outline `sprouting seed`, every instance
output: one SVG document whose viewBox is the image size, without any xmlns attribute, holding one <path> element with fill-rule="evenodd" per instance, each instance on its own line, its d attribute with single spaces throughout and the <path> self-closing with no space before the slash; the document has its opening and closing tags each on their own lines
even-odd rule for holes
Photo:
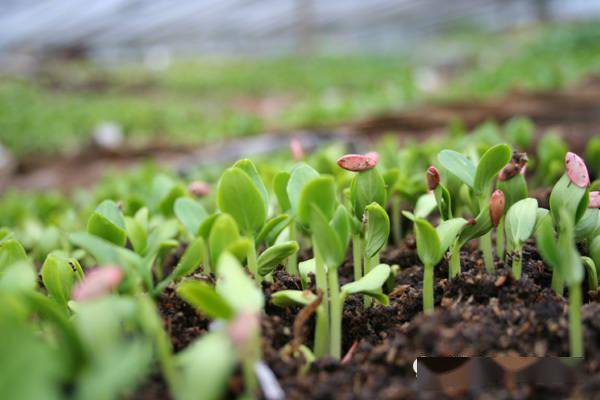
<svg viewBox="0 0 600 400">
<path fill-rule="evenodd" d="M 83 301 L 94 299 L 109 293 L 119 285 L 123 279 L 124 275 L 122 269 L 117 266 L 107 266 L 105 267 L 97 268 L 92 270 L 85 275 L 84 279 L 75 286 L 73 290 L 72 297 L 74 300 Z"/>
<path fill-rule="evenodd" d="M 375 167 L 377 163 L 376 159 L 366 155 L 354 154 L 348 154 L 341 157 L 337 160 L 337 164 L 342 168 L 349 171 L 358 172 L 365 171 L 371 169 Z"/>
<path fill-rule="evenodd" d="M 589 175 L 586 166 L 584 162 L 577 154 L 571 152 L 567 152 L 565 159 L 565 164 L 568 176 L 572 183 L 581 188 L 589 186 L 590 182 Z"/>
</svg>

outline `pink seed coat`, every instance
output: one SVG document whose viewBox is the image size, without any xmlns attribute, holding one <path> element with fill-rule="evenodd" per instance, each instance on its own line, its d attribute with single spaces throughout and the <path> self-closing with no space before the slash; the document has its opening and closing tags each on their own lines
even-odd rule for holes
<svg viewBox="0 0 600 400">
<path fill-rule="evenodd" d="M 358 172 L 365 171 L 371 169 L 375 167 L 377 163 L 374 159 L 370 157 L 365 155 L 355 154 L 348 154 L 343 156 L 337 160 L 337 164 L 342 168 L 349 171 Z"/>
<path fill-rule="evenodd" d="M 379 160 L 380 156 L 378 152 L 374 151 L 372 151 L 367 153 L 364 155 L 374 160 L 375 164 L 377 164 Z"/>
<path fill-rule="evenodd" d="M 489 210 L 493 225 L 497 227 L 503 215 L 506 203 L 505 196 L 503 192 L 499 190 L 495 190 L 492 195 L 490 201 L 490 205 Z"/>
<path fill-rule="evenodd" d="M 74 288 L 72 293 L 72 297 L 74 300 L 81 301 L 90 300 L 102 296 L 111 292 L 120 284 L 124 277 L 122 269 L 116 266 L 107 266 L 94 269 L 88 272 L 82 281 L 78 282 Z"/>
<path fill-rule="evenodd" d="M 584 162 L 577 154 L 571 152 L 567 152 L 565 159 L 565 165 L 567 172 L 567 174 L 572 183 L 581 188 L 587 187 L 590 183 L 588 172 L 586 166 Z"/>
<path fill-rule="evenodd" d="M 600 191 L 589 192 L 589 208 L 600 208 Z"/>
</svg>

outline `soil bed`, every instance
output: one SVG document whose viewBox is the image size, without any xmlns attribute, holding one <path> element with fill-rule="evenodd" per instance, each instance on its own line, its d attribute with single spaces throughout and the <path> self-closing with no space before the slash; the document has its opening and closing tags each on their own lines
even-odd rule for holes
<svg viewBox="0 0 600 400">
<path fill-rule="evenodd" d="M 555 294 L 550 287 L 551 274 L 531 244 L 524 247 L 523 278 L 519 281 L 512 280 L 510 268 L 497 261 L 494 274 L 486 273 L 479 252 L 472 246 L 467 246 L 461 256 L 463 271 L 457 279 L 447 280 L 447 265 L 444 261 L 436 268 L 435 293 L 436 310 L 428 316 L 422 313 L 421 293 L 422 269 L 414 249 L 414 241 L 409 237 L 399 247 L 389 246 L 382 256 L 382 261 L 402 267 L 396 278 L 395 287 L 389 294 L 389 306 L 378 305 L 364 310 L 360 298 L 350 298 L 346 303 L 343 319 L 343 355 L 351 349 L 352 354 L 344 363 L 325 358 L 316 361 L 303 374 L 304 360 L 291 357 L 282 349 L 294 339 L 293 323 L 300 309 L 275 307 L 270 302 L 270 294 L 281 289 L 300 289 L 299 280 L 280 270 L 274 274 L 274 282 L 263 284 L 267 305 L 262 324 L 264 357 L 277 376 L 288 399 L 385 399 L 442 398 L 439 393 L 429 396 L 418 392 L 412 364 L 419 355 L 438 356 L 468 356 L 510 354 L 544 356 L 569 356 L 567 300 Z M 159 301 L 160 312 L 176 352 L 207 331 L 208 320 L 177 298 L 172 288 L 168 288 Z M 588 301 L 597 297 L 597 293 L 587 293 L 582 311 L 586 357 L 583 367 L 586 378 L 573 390 L 591 399 L 600 387 L 600 304 Z M 569 393 L 519 385 L 513 390 L 495 390 L 481 393 L 477 399 L 565 398 Z M 160 375 L 154 375 L 133 397 L 143 399 L 164 397 L 166 389 Z M 228 397 L 234 398 L 242 393 L 241 379 L 238 374 L 231 379 Z M 352 275 L 352 263 L 349 259 L 340 269 L 340 284 L 349 281 Z M 311 346 L 314 323 L 311 318 L 305 326 L 304 344 Z M 198 274 L 195 279 L 207 279 Z"/>
</svg>

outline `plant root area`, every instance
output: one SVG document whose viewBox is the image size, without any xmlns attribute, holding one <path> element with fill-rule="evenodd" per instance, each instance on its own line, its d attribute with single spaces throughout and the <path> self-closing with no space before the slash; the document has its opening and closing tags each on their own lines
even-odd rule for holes
<svg viewBox="0 0 600 400">
<path fill-rule="evenodd" d="M 393 289 L 386 291 L 390 299 L 388 307 L 378 304 L 365 309 L 361 298 L 352 295 L 346 302 L 343 318 L 343 361 L 327 358 L 318 359 L 308 366 L 302 356 L 294 357 L 289 349 L 292 343 L 312 346 L 314 321 L 312 317 L 293 329 L 301 308 L 279 308 L 270 303 L 270 294 L 280 290 L 301 288 L 299 280 L 282 270 L 275 271 L 273 283 L 263 283 L 266 307 L 262 322 L 262 347 L 265 360 L 275 373 L 288 399 L 415 399 L 466 398 L 489 399 L 561 399 L 573 396 L 577 398 L 599 398 L 600 392 L 600 304 L 596 302 L 600 293 L 589 292 L 584 284 L 584 303 L 582 311 L 586 357 L 581 372 L 584 376 L 575 387 L 547 389 L 520 384 L 510 389 L 491 389 L 476 393 L 460 393 L 448 394 L 418 391 L 412 362 L 419 356 L 492 356 L 496 355 L 569 356 L 568 299 L 557 295 L 550 287 L 551 273 L 531 243 L 525 245 L 522 280 L 512 279 L 509 262 L 505 264 L 497 260 L 495 273 L 486 273 L 480 253 L 474 245 L 466 247 L 461 255 L 462 273 L 455 279 L 447 280 L 448 268 L 445 260 L 435 268 L 435 311 L 426 315 L 422 313 L 422 282 L 423 268 L 418 261 L 413 239 L 409 237 L 399 246 L 389 245 L 381 258 L 383 262 L 400 265 Z M 175 350 L 179 351 L 208 330 L 209 321 L 177 297 L 173 287 L 168 287 L 159 300 L 159 309 Z M 169 398 L 168 389 L 157 371 L 131 398 L 136 399 Z M 227 398 L 236 398 L 244 392 L 241 373 L 237 372 L 229 383 Z M 351 257 L 340 269 L 340 284 L 352 281 L 353 267 Z M 202 274 L 196 274 L 193 279 L 211 280 Z M 309 257 L 305 251 L 301 258 Z"/>
</svg>

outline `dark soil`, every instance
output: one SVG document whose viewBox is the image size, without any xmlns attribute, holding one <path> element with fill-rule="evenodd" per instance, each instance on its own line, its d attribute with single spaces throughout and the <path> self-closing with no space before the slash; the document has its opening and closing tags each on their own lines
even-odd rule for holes
<svg viewBox="0 0 600 400">
<path fill-rule="evenodd" d="M 343 355 L 352 349 L 345 362 L 325 358 L 315 361 L 306 372 L 303 358 L 293 358 L 287 350 L 294 337 L 293 323 L 300 309 L 275 307 L 268 301 L 271 293 L 286 289 L 300 289 L 300 281 L 280 269 L 274 275 L 274 282 L 262 285 L 267 302 L 262 324 L 264 357 L 276 375 L 288 399 L 392 399 L 445 398 L 439 393 L 418 392 L 412 365 L 417 356 L 488 356 L 505 354 L 545 356 L 565 356 L 569 355 L 567 300 L 555 294 L 550 288 L 551 275 L 532 245 L 525 245 L 522 280 L 516 281 L 511 277 L 510 267 L 497 260 L 495 273 L 485 273 L 480 253 L 473 246 L 465 248 L 461 256 L 463 271 L 459 277 L 448 281 L 446 261 L 436 267 L 435 311 L 427 316 L 422 313 L 421 293 L 422 269 L 414 249 L 414 240 L 409 237 L 399 246 L 389 246 L 382 256 L 382 262 L 399 265 L 401 269 L 395 280 L 396 287 L 389 293 L 389 306 L 376 305 L 365 310 L 359 297 L 352 297 L 346 302 L 343 319 Z M 597 294 L 585 294 L 582 311 L 586 357 L 582 368 L 586 378 L 571 392 L 592 399 L 600 393 L 600 304 L 588 300 L 597 298 Z M 176 297 L 172 288 L 168 288 L 159 301 L 160 311 L 176 352 L 207 331 L 209 321 Z M 522 399 L 529 398 L 560 399 L 568 397 L 572 387 L 548 390 L 521 385 L 513 389 L 493 390 L 476 395 L 461 393 L 458 398 L 501 399 Z M 136 394 L 136 398 L 168 398 L 160 375 L 154 375 Z M 234 398 L 242 393 L 241 379 L 238 373 L 230 382 L 229 397 Z M 340 269 L 341 284 L 352 279 L 352 264 L 349 259 Z M 313 319 L 306 323 L 302 338 L 304 345 L 312 346 Z M 196 279 L 207 279 L 197 274 Z"/>
</svg>

